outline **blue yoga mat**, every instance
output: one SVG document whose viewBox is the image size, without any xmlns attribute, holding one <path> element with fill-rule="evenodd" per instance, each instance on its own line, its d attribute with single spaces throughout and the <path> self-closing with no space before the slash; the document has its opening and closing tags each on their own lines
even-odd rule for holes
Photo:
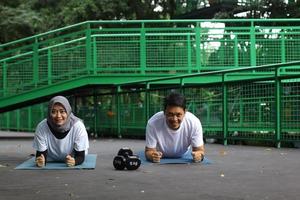
<svg viewBox="0 0 300 200">
<path fill-rule="evenodd" d="M 180 158 L 162 158 L 158 164 L 183 164 L 194 163 L 193 160 L 191 153 L 192 152 L 187 152 Z M 153 162 L 148 161 L 145 156 L 144 152 L 139 152 L 138 155 L 140 159 L 142 164 L 151 163 Z M 198 163 L 200 163 L 205 165 L 208 164 L 212 164 L 212 163 L 208 158 L 204 157 L 203 161 Z"/>
<path fill-rule="evenodd" d="M 96 165 L 96 162 L 97 154 L 89 154 L 85 156 L 85 160 L 81 165 L 73 166 L 75 167 L 70 167 L 66 166 L 66 164 L 62 162 L 47 162 L 46 166 L 45 166 L 41 168 L 36 166 L 35 161 L 35 157 L 33 157 L 25 161 L 16 167 L 15 169 L 20 170 L 61 170 L 80 169 L 94 169 Z"/>
</svg>

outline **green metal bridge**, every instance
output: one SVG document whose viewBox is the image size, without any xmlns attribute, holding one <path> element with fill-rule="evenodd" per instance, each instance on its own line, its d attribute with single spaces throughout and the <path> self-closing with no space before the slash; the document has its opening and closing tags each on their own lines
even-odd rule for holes
<svg viewBox="0 0 300 200">
<path fill-rule="evenodd" d="M 283 142 L 291 142 L 300 141 L 300 91 L 299 78 L 300 56 L 299 52 L 300 42 L 300 19 L 284 19 L 264 20 L 260 19 L 238 20 L 185 20 L 113 21 L 89 21 L 0 45 L 0 129 L 33 131 L 37 123 L 45 116 L 47 100 L 54 95 L 60 94 L 68 96 L 72 103 L 74 112 L 84 120 L 91 135 L 128 136 L 143 136 L 147 119 L 156 111 L 160 110 L 163 96 L 171 90 L 181 90 L 188 98 L 190 111 L 194 112 L 202 121 L 205 137 L 221 139 L 226 144 L 228 140 L 261 140 L 274 142 L 278 146 Z"/>
</svg>

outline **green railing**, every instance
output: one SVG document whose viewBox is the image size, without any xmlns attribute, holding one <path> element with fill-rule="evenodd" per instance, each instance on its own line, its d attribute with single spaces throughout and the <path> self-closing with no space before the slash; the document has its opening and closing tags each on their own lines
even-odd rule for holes
<svg viewBox="0 0 300 200">
<path fill-rule="evenodd" d="M 144 137 L 146 123 L 150 116 L 162 109 L 162 101 L 164 96 L 171 91 L 175 90 L 183 92 L 188 100 L 188 109 L 199 117 L 203 125 L 204 137 L 222 140 L 226 145 L 228 141 L 240 140 L 269 141 L 280 147 L 282 142 L 300 142 L 300 70 L 300 61 L 282 64 L 226 70 L 199 73 L 124 83 L 115 85 L 110 89 L 92 88 L 86 89 L 85 93 L 69 96 L 75 113 L 84 120 L 90 134 L 94 136 L 125 136 Z M 33 131 L 35 127 L 32 122 L 36 123 L 46 115 L 46 104 L 26 108 L 0 115 L 1 129 L 29 130 Z M 260 76 L 253 76 L 253 74 L 260 73 Z"/>
<path fill-rule="evenodd" d="M 89 21 L 81 23 L 5 44 L 0 45 L 0 104 L 6 106 L 1 100 L 5 98 L 8 103 L 10 97 L 44 88 L 82 77 L 95 76 L 117 76 L 108 83 L 123 83 L 123 76 L 137 77 L 144 78 L 211 71 L 252 66 L 290 62 L 299 60 L 300 56 L 299 50 L 300 44 L 300 19 L 248 19 L 244 20 L 236 19 L 228 20 L 164 20 L 134 21 Z M 15 101 L 22 101 L 21 97 Z"/>
<path fill-rule="evenodd" d="M 300 141 L 300 111 L 299 60 L 300 32 L 299 19 L 253 20 L 180 20 L 158 21 L 89 21 L 9 43 L 0 46 L 0 109 L 31 99 L 45 98 L 64 91 L 76 89 L 76 94 L 68 93 L 75 113 L 83 119 L 91 135 L 128 136 L 144 136 L 144 130 L 147 119 L 154 113 L 161 109 L 162 97 L 171 90 L 182 90 L 189 99 L 189 109 L 202 119 L 205 137 L 220 139 L 226 144 L 228 140 L 241 140 L 270 141 L 280 146 L 281 142 L 291 142 Z M 38 122 L 46 115 L 46 103 L 43 103 L 0 114 L 0 129 L 33 131 Z M 84 85 L 85 89 L 78 89 Z"/>
</svg>

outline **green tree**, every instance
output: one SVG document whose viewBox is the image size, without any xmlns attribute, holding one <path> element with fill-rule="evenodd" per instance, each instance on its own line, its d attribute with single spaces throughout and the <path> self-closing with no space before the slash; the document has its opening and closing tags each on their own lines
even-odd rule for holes
<svg viewBox="0 0 300 200">
<path fill-rule="evenodd" d="M 0 29 L 6 31 L 1 31 L 0 34 L 0 43 L 6 43 L 6 42 L 14 40 L 33 35 L 37 32 L 38 32 L 39 28 L 40 27 L 42 22 L 41 19 L 37 13 L 24 4 L 22 4 L 17 7 L 16 8 L 7 6 L 0 5 Z"/>
<path fill-rule="evenodd" d="M 89 20 L 118 20 L 123 19 L 132 20 L 136 19 L 140 20 L 147 19 L 171 19 L 178 15 L 189 12 L 204 9 L 209 6 L 213 6 L 225 4 L 229 2 L 234 5 L 232 10 L 221 11 L 215 14 L 214 18 L 231 18 L 240 17 L 234 14 L 241 12 L 247 13 L 243 18 L 296 18 L 300 17 L 300 1 L 291 1 L 287 4 L 285 0 L 273 0 L 245 1 L 251 3 L 238 4 L 239 1 L 221 0 L 126 0 L 122 1 L 118 0 L 84 0 L 86 1 L 72 0 L 1 0 L 0 5 L 0 29 L 6 31 L 1 31 L 0 36 L 0 42 L 3 43 L 62 27 Z"/>
</svg>

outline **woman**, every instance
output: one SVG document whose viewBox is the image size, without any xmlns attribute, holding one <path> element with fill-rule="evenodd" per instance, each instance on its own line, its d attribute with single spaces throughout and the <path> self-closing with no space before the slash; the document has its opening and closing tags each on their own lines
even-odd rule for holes
<svg viewBox="0 0 300 200">
<path fill-rule="evenodd" d="M 36 151 L 36 164 L 38 167 L 42 167 L 46 165 L 47 161 L 61 161 L 65 162 L 67 166 L 71 167 L 73 166 L 82 164 L 88 151 L 89 146 L 88 135 L 85 127 L 82 121 L 73 114 L 69 102 L 65 97 L 61 96 L 56 96 L 50 100 L 48 107 L 48 114 L 47 118 L 41 121 L 37 126 L 34 138 L 33 147 Z"/>
</svg>

